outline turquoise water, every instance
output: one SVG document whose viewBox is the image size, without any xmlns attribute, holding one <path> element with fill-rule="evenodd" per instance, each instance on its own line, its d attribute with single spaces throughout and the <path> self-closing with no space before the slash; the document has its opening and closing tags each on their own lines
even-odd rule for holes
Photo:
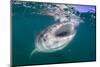
<svg viewBox="0 0 100 67">
<path fill-rule="evenodd" d="M 43 30 L 50 25 L 54 24 L 54 19 L 53 17 L 40 15 L 35 14 L 31 14 L 30 11 L 24 12 L 23 11 L 24 8 L 16 6 L 13 7 L 16 8 L 13 12 L 12 10 L 12 64 L 15 65 L 29 65 L 46 64 L 63 63 L 76 62 L 80 62 L 95 61 L 96 59 L 96 23 L 95 19 L 91 18 L 92 13 L 86 12 L 88 13 L 83 13 L 82 12 L 81 17 L 86 17 L 82 19 L 84 20 L 84 23 L 80 24 L 80 25 L 77 29 L 77 33 L 73 40 L 69 43 L 69 45 L 62 50 L 56 52 L 50 53 L 40 53 L 38 52 L 34 53 L 32 57 L 30 59 L 30 55 L 32 51 L 33 50 L 35 45 L 34 40 L 35 42 L 36 37 L 41 31 L 42 30 Z M 91 19 L 88 19 L 89 18 Z"/>
</svg>

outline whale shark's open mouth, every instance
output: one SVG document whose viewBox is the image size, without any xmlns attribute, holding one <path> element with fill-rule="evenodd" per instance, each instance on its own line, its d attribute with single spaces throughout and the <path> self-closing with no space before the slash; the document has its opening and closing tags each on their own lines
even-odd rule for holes
<svg viewBox="0 0 100 67">
<path fill-rule="evenodd" d="M 55 36 L 58 37 L 63 37 L 71 35 L 73 32 L 73 26 L 70 24 L 66 24 L 68 25 L 65 25 L 61 27 L 55 32 Z"/>
</svg>

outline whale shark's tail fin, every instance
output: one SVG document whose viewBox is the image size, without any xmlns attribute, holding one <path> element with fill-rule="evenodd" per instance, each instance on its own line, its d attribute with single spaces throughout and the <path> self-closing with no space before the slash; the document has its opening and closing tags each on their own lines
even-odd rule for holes
<svg viewBox="0 0 100 67">
<path fill-rule="evenodd" d="M 33 54 L 38 50 L 36 49 L 35 49 L 31 52 L 30 57 L 31 58 Z"/>
</svg>

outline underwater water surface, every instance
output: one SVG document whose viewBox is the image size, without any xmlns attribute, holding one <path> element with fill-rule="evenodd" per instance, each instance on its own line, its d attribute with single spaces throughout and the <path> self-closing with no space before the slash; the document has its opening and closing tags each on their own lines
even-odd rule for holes
<svg viewBox="0 0 100 67">
<path fill-rule="evenodd" d="M 63 63 L 81 62 L 94 61 L 96 60 L 96 16 L 95 18 L 96 14 L 95 11 L 90 11 L 84 12 L 84 11 L 80 13 L 76 12 L 77 16 L 81 16 L 80 17 L 83 21 L 77 28 L 77 32 L 75 36 L 71 42 L 64 48 L 61 50 L 50 53 L 36 52 L 30 57 L 31 52 L 35 49 L 35 45 L 36 45 L 35 41 L 37 37 L 41 32 L 43 30 L 49 26 L 55 23 L 55 19 L 51 16 L 47 15 L 43 15 L 35 13 L 32 12 L 38 12 L 38 9 L 41 9 L 37 6 L 38 7 L 34 10 L 30 9 L 31 8 L 29 7 L 35 6 L 34 5 L 32 2 L 24 2 L 24 6 L 23 7 L 23 2 L 18 2 L 14 1 L 16 2 L 12 2 L 12 65 L 31 65 L 46 64 Z M 83 5 L 83 6 L 88 7 L 90 6 Z M 95 6 L 93 6 L 91 7 L 95 9 Z M 42 3 L 37 3 L 35 4 L 36 7 L 36 4 L 40 4 Z M 75 5 L 76 8 L 76 6 L 82 6 L 80 5 Z M 73 7 L 74 5 L 70 5 Z M 28 6 L 29 8 L 27 8 L 26 6 Z M 15 4 L 16 3 L 18 4 Z M 26 4 L 27 3 L 27 5 Z"/>
</svg>

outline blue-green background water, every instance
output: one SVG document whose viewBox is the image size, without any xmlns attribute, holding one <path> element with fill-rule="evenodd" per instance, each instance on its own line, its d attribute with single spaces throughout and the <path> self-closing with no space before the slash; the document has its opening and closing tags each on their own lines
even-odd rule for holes
<svg viewBox="0 0 100 67">
<path fill-rule="evenodd" d="M 90 61 L 95 61 L 96 59 L 96 23 L 95 19 L 91 17 L 91 15 L 95 15 L 95 13 L 88 13 L 90 12 L 81 13 L 81 17 L 86 17 L 82 19 L 85 21 L 83 22 L 85 23 L 81 23 L 77 29 L 77 33 L 73 40 L 70 42 L 68 46 L 63 49 L 63 50 L 51 53 L 35 53 L 30 59 L 30 55 L 32 51 L 34 48 L 35 44 L 34 42 L 37 35 L 43 30 L 50 25 L 54 23 L 54 18 L 49 16 L 45 16 L 41 15 L 33 14 L 30 13 L 31 10 L 28 10 L 27 12 L 26 8 L 24 8 L 21 6 L 15 5 L 11 5 L 13 6 L 12 9 L 12 64 L 15 65 L 29 65 L 44 64 L 61 63 L 73 62 Z M 26 9 L 26 13 L 25 11 Z"/>
</svg>

